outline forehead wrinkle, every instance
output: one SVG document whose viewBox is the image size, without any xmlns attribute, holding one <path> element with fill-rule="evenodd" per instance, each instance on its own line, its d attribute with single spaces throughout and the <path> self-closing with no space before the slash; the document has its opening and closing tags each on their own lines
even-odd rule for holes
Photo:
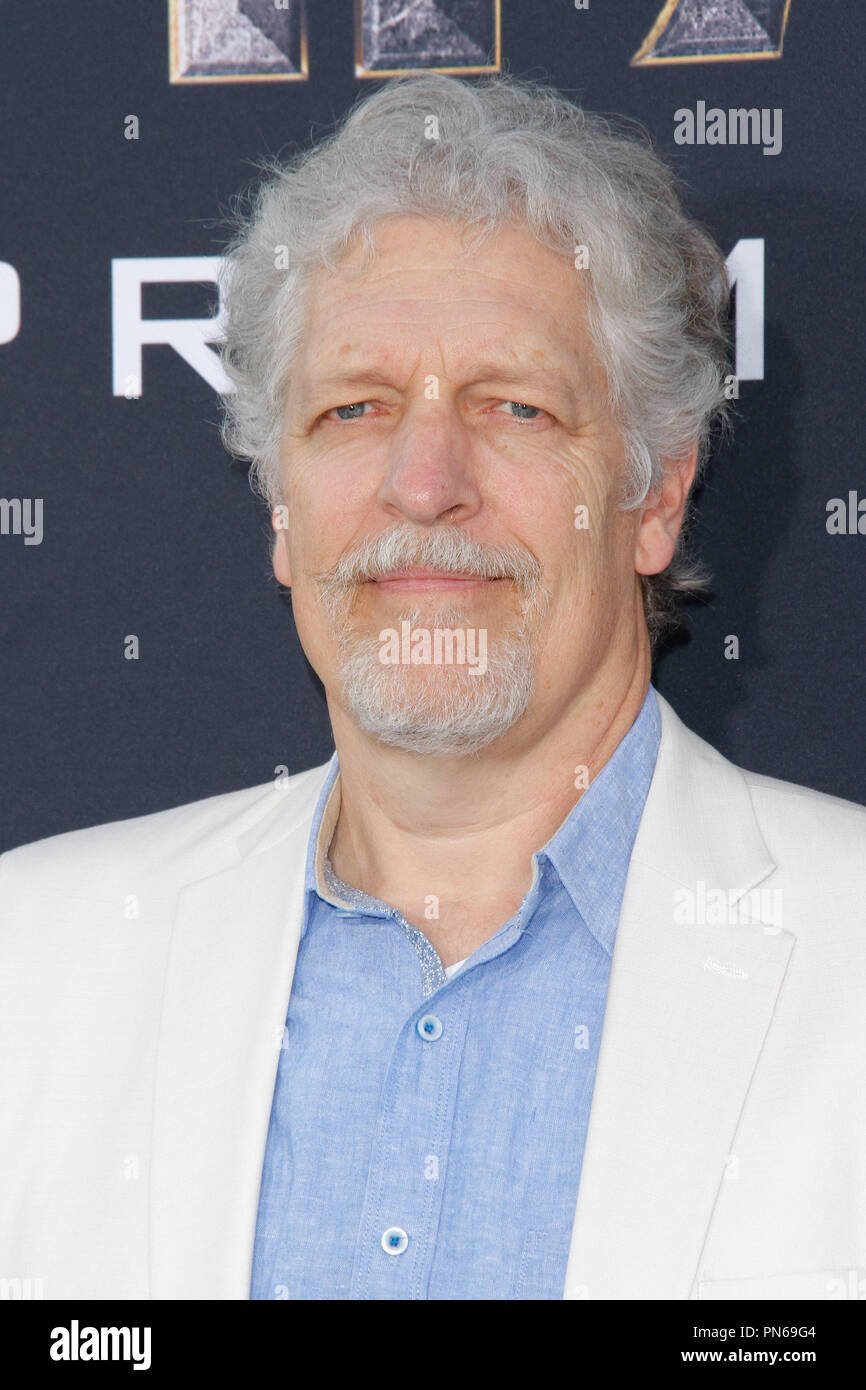
<svg viewBox="0 0 866 1390">
<path fill-rule="evenodd" d="M 499 339 L 504 324 L 498 319 L 474 320 L 471 324 L 459 323 L 435 325 L 435 341 L 406 348 L 416 353 L 419 360 L 426 353 L 439 353 L 445 345 L 444 341 L 458 333 L 462 342 L 469 330 L 487 330 L 491 337 L 489 343 L 480 342 L 475 356 L 480 356 L 484 362 L 495 362 L 495 354 L 501 354 L 500 367 L 510 362 L 522 369 L 529 366 L 528 358 L 570 358 L 576 363 L 580 357 L 574 335 L 564 334 L 559 323 L 552 323 L 553 332 L 546 332 L 542 337 L 530 329 L 516 339 L 523 344 L 522 350 L 511 347 Z M 306 340 L 313 369 L 323 362 L 328 363 L 352 353 L 346 365 L 347 370 L 356 370 L 354 353 L 361 352 L 361 366 L 376 365 L 376 359 L 390 361 L 402 345 L 390 342 L 380 343 L 377 338 L 385 324 L 373 325 L 366 323 L 360 341 L 357 335 L 337 348 L 331 348 L 331 336 L 336 324 L 329 326 L 328 334 L 310 334 Z M 429 321 L 413 319 L 388 319 L 387 328 L 430 328 Z M 557 370 L 555 363 L 550 363 L 548 370 Z M 372 335 L 371 341 L 365 343 L 364 338 Z"/>
<path fill-rule="evenodd" d="M 580 324 L 575 321 L 573 333 L 563 324 L 562 301 L 529 305 L 525 299 L 462 293 L 454 288 L 445 300 L 441 294 L 402 294 L 392 299 L 384 292 L 373 298 L 352 291 L 337 300 L 328 294 L 315 305 L 301 358 L 306 359 L 308 384 L 314 389 L 353 377 L 384 380 L 409 379 L 424 365 L 449 379 L 473 372 L 477 379 L 498 377 L 503 380 L 521 375 L 541 379 L 537 363 L 570 390 L 570 379 L 587 368 Z M 459 321 L 438 322 L 429 306 L 460 309 Z M 480 340 L 468 356 L 465 339 L 469 333 Z M 353 336 L 336 347 L 331 344 L 340 330 Z M 485 271 L 489 279 L 512 286 L 512 280 Z M 456 360 L 452 339 L 459 334 Z M 577 295 L 572 302 L 576 314 L 580 307 Z M 405 265 L 387 273 L 406 272 Z M 520 345 L 517 349 L 509 345 L 507 338 Z M 538 295 L 538 286 L 525 286 Z M 446 358 L 453 357 L 450 369 L 446 367 Z M 397 341 L 386 339 L 391 331 Z M 417 340 L 420 330 L 426 341 Z"/>
<path fill-rule="evenodd" d="M 436 324 L 439 333 L 466 332 L 468 326 L 502 333 L 504 328 L 512 335 L 515 331 L 515 317 L 522 317 L 527 330 L 542 323 L 552 346 L 563 339 L 562 317 L 575 318 L 575 328 L 580 332 L 580 309 L 584 302 L 582 285 L 572 277 L 567 281 L 567 297 L 562 294 L 563 285 L 545 285 L 530 279 L 515 285 L 514 276 L 487 271 L 462 272 L 469 279 L 481 275 L 492 283 L 489 295 L 469 286 L 455 286 L 453 281 L 462 274 L 449 265 L 442 268 L 450 277 L 444 287 L 437 272 L 438 283 L 428 291 L 423 284 L 412 283 L 411 291 L 402 286 L 396 294 L 382 281 L 398 274 L 402 280 L 417 273 L 403 264 L 377 274 L 379 282 L 373 295 L 369 291 L 369 283 L 347 285 L 322 287 L 325 293 L 312 295 L 307 301 L 307 339 L 312 347 L 317 339 L 372 316 L 376 321 L 371 328 L 411 329 L 432 324 L 431 308 L 455 312 L 462 322 Z"/>
<path fill-rule="evenodd" d="M 515 381 L 552 379 L 554 384 L 567 384 L 572 374 L 582 369 L 582 359 L 573 342 L 564 339 L 560 345 L 530 340 L 521 351 L 500 342 L 480 343 L 476 352 L 467 353 L 461 336 L 456 357 L 448 353 L 447 345 L 440 341 L 421 347 L 403 345 L 372 343 L 367 347 L 355 341 L 344 343 L 331 352 L 316 354 L 309 363 L 307 375 L 316 387 L 365 380 L 389 384 L 398 376 L 410 376 L 420 370 L 429 371 L 437 361 L 446 380 L 461 379 Z M 556 355 L 557 345 L 563 349 Z M 451 355 L 450 365 L 445 359 Z"/>
<path fill-rule="evenodd" d="M 456 294 L 449 296 L 419 294 L 394 300 L 388 298 L 343 300 L 328 306 L 318 306 L 318 312 L 309 317 L 313 333 L 333 332 L 341 323 L 369 316 L 371 312 L 377 312 L 377 322 L 410 327 L 429 323 L 429 306 L 464 310 L 464 316 L 474 313 L 495 316 L 471 318 L 471 327 L 501 327 L 506 321 L 513 332 L 513 319 L 516 314 L 524 315 L 535 325 L 541 318 L 556 327 L 563 317 L 562 299 L 547 304 L 535 302 L 531 306 L 520 300 L 493 300 Z M 439 331 L 465 331 L 466 323 L 455 324 L 443 323 Z"/>
</svg>

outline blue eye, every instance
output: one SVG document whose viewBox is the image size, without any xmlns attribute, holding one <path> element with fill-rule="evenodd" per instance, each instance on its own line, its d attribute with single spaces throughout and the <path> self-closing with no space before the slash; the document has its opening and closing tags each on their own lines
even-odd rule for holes
<svg viewBox="0 0 866 1390">
<path fill-rule="evenodd" d="M 346 420 L 358 418 L 362 418 L 362 414 L 365 406 L 370 403 L 363 401 L 334 408 L 335 413 L 339 416 L 340 419 Z M 340 412 L 349 412 L 344 414 Z"/>
<path fill-rule="evenodd" d="M 514 401 L 510 401 L 505 403 L 511 407 L 515 407 L 514 418 L 521 419 L 533 419 L 541 414 L 540 408 Z M 528 415 L 522 412 L 530 412 Z"/>
</svg>

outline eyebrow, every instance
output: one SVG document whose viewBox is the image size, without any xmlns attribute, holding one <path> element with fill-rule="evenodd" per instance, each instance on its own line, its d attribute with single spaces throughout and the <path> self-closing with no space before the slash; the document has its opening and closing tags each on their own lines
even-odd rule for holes
<svg viewBox="0 0 866 1390">
<path fill-rule="evenodd" d="M 577 396 L 572 382 L 561 370 L 553 367 L 517 367 L 491 361 L 483 361 L 471 367 L 471 380 L 468 384 L 494 380 L 505 383 L 530 385 L 533 381 L 543 380 L 550 386 L 558 388 L 574 402 Z M 393 375 L 382 367 L 370 365 L 370 367 L 336 372 L 314 379 L 307 394 L 307 401 L 314 400 L 320 396 L 345 387 L 375 385 L 394 386 Z"/>
</svg>

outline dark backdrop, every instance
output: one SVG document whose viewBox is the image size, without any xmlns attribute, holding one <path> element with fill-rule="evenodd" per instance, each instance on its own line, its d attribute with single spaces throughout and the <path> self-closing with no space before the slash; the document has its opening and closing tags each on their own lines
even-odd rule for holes
<svg viewBox="0 0 866 1390">
<path fill-rule="evenodd" d="M 307 5 L 307 76 L 292 81 L 169 82 L 169 8 L 164 4 L 59 5 L 29 1 L 0 12 L 3 189 L 0 258 L 20 279 L 21 330 L 0 348 L 3 498 L 43 499 L 43 542 L 27 546 L 21 533 L 1 535 L 3 745 L 2 848 L 75 827 L 136 815 L 269 779 L 280 764 L 293 772 L 326 760 L 332 747 L 323 699 L 300 651 L 290 612 L 269 572 L 267 517 L 220 446 L 215 390 L 168 345 L 144 348 L 141 398 L 112 395 L 112 259 L 219 255 L 224 233 L 218 221 L 259 155 L 286 153 L 332 124 L 372 79 L 355 76 L 356 10 L 349 0 L 315 0 Z M 700 501 L 694 541 L 716 576 L 711 600 L 691 608 L 688 634 L 660 657 L 655 680 L 688 724 L 743 766 L 866 803 L 866 746 L 864 742 L 866 534 L 829 534 L 826 507 L 832 497 L 866 499 L 860 282 L 863 235 L 862 124 L 857 80 L 864 38 L 857 6 L 840 0 L 792 0 L 781 58 L 630 66 L 663 0 L 593 0 L 580 12 L 570 0 L 502 0 L 501 60 L 514 73 L 548 80 L 588 107 L 638 117 L 687 182 L 690 210 L 709 224 L 727 255 L 742 239 L 762 240 L 765 258 L 765 376 L 741 382 L 736 440 L 714 459 Z M 783 109 L 783 152 L 767 157 L 759 146 L 677 145 L 674 112 L 702 100 L 709 106 Z M 206 285 L 146 288 L 145 316 L 206 316 L 214 298 Z M 14 293 L 14 273 L 5 270 L 7 336 Z M 126 635 L 139 637 L 140 659 L 124 659 Z M 739 637 L 739 659 L 725 659 L 728 635 Z M 139 139 L 125 138 L 130 114 L 139 118 Z"/>
</svg>

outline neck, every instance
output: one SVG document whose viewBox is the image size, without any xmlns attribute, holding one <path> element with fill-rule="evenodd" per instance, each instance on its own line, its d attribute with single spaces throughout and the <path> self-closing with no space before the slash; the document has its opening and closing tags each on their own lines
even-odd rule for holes
<svg viewBox="0 0 866 1390">
<path fill-rule="evenodd" d="M 335 871 L 344 881 L 399 909 L 407 920 L 428 935 L 446 966 L 469 955 L 514 915 L 532 882 L 532 855 L 551 838 L 581 796 L 583 787 L 597 776 L 637 717 L 651 680 L 648 642 L 640 641 L 627 667 L 600 673 L 548 727 L 515 730 L 474 757 L 421 756 L 385 746 L 363 734 L 339 708 L 331 712 L 341 772 L 341 808 L 329 854 Z M 575 777 L 578 767 L 588 770 L 582 779 Z M 430 917 L 433 899 L 439 916 Z"/>
</svg>

